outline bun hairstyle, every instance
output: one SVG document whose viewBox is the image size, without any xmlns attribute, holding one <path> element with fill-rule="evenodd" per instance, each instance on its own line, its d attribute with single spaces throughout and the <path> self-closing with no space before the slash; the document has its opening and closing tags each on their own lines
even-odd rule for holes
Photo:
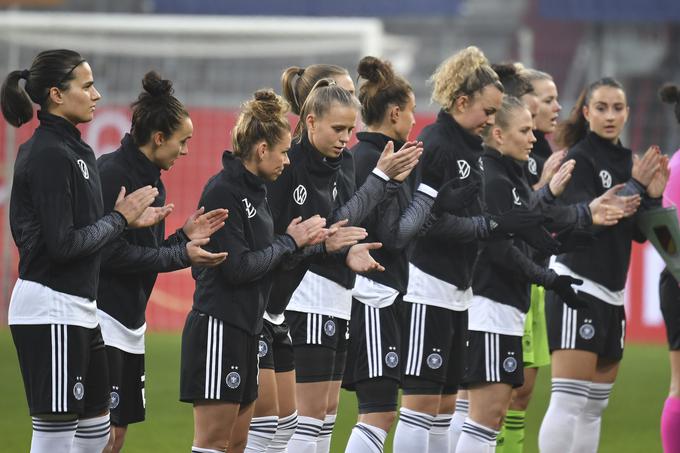
<svg viewBox="0 0 680 453">
<path fill-rule="evenodd" d="M 677 121 L 680 122 L 680 89 L 677 85 L 668 83 L 663 86 L 659 91 L 659 96 L 662 102 L 671 104 L 675 104 L 674 107 L 674 111 Z"/>
<path fill-rule="evenodd" d="M 493 85 L 503 93 L 504 89 L 497 75 L 480 49 L 474 46 L 470 46 L 453 55 L 442 63 L 431 77 L 430 81 L 433 85 L 432 101 L 437 103 L 446 110 L 450 110 L 458 98 L 465 95 L 473 98 L 475 94 L 488 85 Z"/>
<path fill-rule="evenodd" d="M 326 78 L 316 82 L 306 99 L 301 109 L 300 115 L 300 119 L 296 127 L 294 135 L 299 138 L 306 130 L 306 118 L 310 113 L 319 118 L 323 117 L 331 108 L 334 103 L 359 110 L 361 105 L 355 96 L 348 91 L 340 87 L 336 84 L 335 80 Z"/>
<path fill-rule="evenodd" d="M 242 104 L 241 111 L 232 132 L 232 142 L 234 154 L 243 161 L 247 161 L 252 157 L 253 149 L 257 143 L 264 140 L 271 149 L 284 137 L 285 132 L 290 132 L 290 125 L 286 115 L 290 108 L 289 103 L 271 89 L 262 89 L 255 92 L 252 99 Z"/>
<path fill-rule="evenodd" d="M 504 88 L 506 94 L 519 98 L 527 94 L 533 93 L 534 89 L 531 83 L 521 70 L 523 66 L 513 63 L 506 63 L 504 64 L 496 64 L 492 65 L 492 68 L 497 75 Z"/>
<path fill-rule="evenodd" d="M 49 102 L 49 91 L 53 86 L 65 92 L 69 87 L 70 81 L 75 78 L 73 71 L 81 64 L 86 61 L 80 54 L 74 51 L 65 49 L 43 51 L 36 56 L 29 69 L 11 71 L 4 81 L 0 90 L 0 104 L 3 115 L 8 122 L 15 127 L 19 127 L 33 119 L 33 103 L 37 104 L 43 109 L 47 110 Z M 23 90 L 19 85 L 19 79 L 25 79 L 25 84 Z"/>
<path fill-rule="evenodd" d="M 377 125 L 382 121 L 390 105 L 397 104 L 401 109 L 405 108 L 409 101 L 412 88 L 406 80 L 400 76 L 395 74 L 390 63 L 371 56 L 365 56 L 359 63 L 357 71 L 360 77 L 364 80 L 359 89 L 358 98 L 361 104 L 362 117 L 365 124 L 370 125 Z"/>
<path fill-rule="evenodd" d="M 324 64 L 314 64 L 305 68 L 293 66 L 286 69 L 281 76 L 282 92 L 285 99 L 289 102 L 292 112 L 299 116 L 304 103 L 316 82 L 325 78 L 332 78 L 336 76 L 350 75 L 346 69 L 336 65 Z"/>
<path fill-rule="evenodd" d="M 582 91 L 570 113 L 569 117 L 563 122 L 558 125 L 555 134 L 555 141 L 559 148 L 569 148 L 573 146 L 584 138 L 588 131 L 588 123 L 583 114 L 583 107 L 588 104 L 595 90 L 601 87 L 606 86 L 619 89 L 625 92 L 622 84 L 614 78 L 608 77 L 604 77 L 592 83 Z"/>
<path fill-rule="evenodd" d="M 132 118 L 131 134 L 136 145 L 141 146 L 146 145 L 151 139 L 154 132 L 161 131 L 166 137 L 170 137 L 179 126 L 182 120 L 190 116 L 183 104 L 173 95 L 174 91 L 171 81 L 163 79 L 157 72 L 151 71 L 145 74 L 142 84 L 144 90 L 131 106 L 133 111 Z"/>
</svg>

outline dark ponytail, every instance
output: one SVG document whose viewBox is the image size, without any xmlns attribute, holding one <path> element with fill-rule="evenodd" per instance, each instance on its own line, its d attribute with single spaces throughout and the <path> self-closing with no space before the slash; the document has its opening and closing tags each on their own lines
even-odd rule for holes
<svg viewBox="0 0 680 453">
<path fill-rule="evenodd" d="M 30 121 L 33 116 L 33 110 L 32 103 L 38 104 L 43 109 L 48 108 L 49 90 L 54 87 L 63 91 L 68 89 L 70 81 L 74 79 L 73 70 L 85 61 L 79 53 L 71 50 L 60 49 L 44 51 L 38 54 L 33 61 L 29 70 L 13 70 L 6 78 L 0 91 L 0 104 L 4 118 L 13 126 L 18 127 Z M 20 78 L 26 80 L 23 90 L 19 85 Z"/>
<path fill-rule="evenodd" d="M 668 83 L 663 86 L 659 91 L 659 95 L 661 100 L 665 103 L 674 104 L 674 110 L 675 116 L 677 121 L 680 122 L 680 88 L 676 85 Z"/>
<path fill-rule="evenodd" d="M 507 63 L 503 64 L 492 64 L 491 67 L 498 76 L 504 88 L 505 93 L 519 99 L 523 96 L 534 92 L 534 88 L 529 80 L 522 72 L 519 64 L 513 63 Z"/>
<path fill-rule="evenodd" d="M 588 132 L 588 123 L 583 114 L 583 107 L 588 104 L 595 90 L 601 87 L 606 86 L 619 89 L 624 91 L 623 85 L 615 79 L 608 77 L 604 77 L 590 84 L 587 88 L 582 91 L 577 100 L 575 105 L 571 111 L 569 117 L 563 122 L 558 125 L 555 134 L 555 141 L 558 147 L 563 148 L 569 148 L 573 146 L 584 138 Z"/>
<path fill-rule="evenodd" d="M 408 103 L 413 90 L 405 79 L 395 74 L 390 63 L 368 55 L 360 61 L 357 69 L 359 76 L 365 80 L 360 86 L 358 97 L 361 104 L 363 121 L 367 125 L 377 125 L 381 123 L 390 104 L 395 104 L 404 109 Z"/>
<path fill-rule="evenodd" d="M 180 101 L 172 95 L 174 91 L 170 80 L 164 80 L 156 71 L 150 71 L 144 77 L 142 83 L 144 91 L 139 96 L 137 100 L 131 106 L 133 111 L 132 118 L 131 134 L 137 147 L 145 145 L 151 140 L 152 133 L 156 131 L 162 132 L 166 138 L 171 136 L 178 127 L 183 119 L 189 117 L 188 112 Z"/>
</svg>

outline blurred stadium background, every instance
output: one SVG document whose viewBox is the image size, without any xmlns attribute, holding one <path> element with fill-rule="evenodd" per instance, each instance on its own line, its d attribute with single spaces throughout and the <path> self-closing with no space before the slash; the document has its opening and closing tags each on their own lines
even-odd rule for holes
<svg viewBox="0 0 680 453">
<path fill-rule="evenodd" d="M 219 0 L 0 0 L 0 75 L 29 66 L 34 54 L 46 48 L 65 47 L 79 50 L 92 65 L 98 90 L 103 94 L 93 122 L 82 127 L 85 139 L 99 155 L 113 150 L 129 127 L 129 103 L 138 95 L 144 73 L 153 68 L 174 82 L 177 96 L 189 107 L 195 127 L 189 155 L 164 176 L 169 198 L 177 207 L 168 221 L 168 232 L 177 228 L 195 207 L 204 182 L 220 168 L 220 152 L 230 145 L 230 132 L 239 104 L 260 87 L 280 88 L 279 76 L 285 67 L 329 62 L 346 67 L 355 77 L 357 61 L 366 54 L 386 57 L 414 85 L 419 112 L 413 136 L 436 115 L 436 108 L 429 100 L 428 77 L 442 60 L 466 45 L 478 45 L 492 62 L 517 61 L 548 72 L 555 77 L 565 118 L 584 84 L 606 74 L 616 77 L 626 85 L 631 111 L 624 142 L 635 151 L 643 151 L 651 144 L 658 144 L 669 155 L 680 146 L 680 130 L 669 108 L 659 102 L 655 91 L 666 81 L 680 82 L 680 3 L 676 0 L 377 0 L 345 0 L 341 2 L 261 0 L 253 2 Z M 663 265 L 650 246 L 635 247 L 627 295 L 628 340 L 658 345 L 635 350 L 658 372 L 653 381 L 639 375 L 655 387 L 656 400 L 641 400 L 659 409 L 666 386 L 667 363 L 663 351 L 664 333 L 657 295 L 658 276 Z M 0 326 L 5 326 L 8 302 L 17 272 L 17 256 L 8 226 L 7 213 L 15 148 L 30 136 L 34 123 L 15 130 L 3 121 L 0 126 Z M 160 276 L 148 310 L 149 328 L 154 331 L 178 332 L 191 303 L 193 283 L 188 270 Z M 19 376 L 9 335 L 0 336 L 6 373 Z M 658 441 L 653 437 L 658 411 L 652 410 L 644 423 L 649 435 L 644 445 L 658 451 Z M 11 393 L 20 396 L 17 411 L 25 413 L 20 387 L 4 386 L 0 399 Z M 160 334 L 152 345 L 175 344 Z M 126 451 L 148 451 L 136 447 L 132 436 Z M 610 450 L 601 451 L 642 451 L 638 448 Z M 175 348 L 168 357 L 179 357 Z M 630 373 L 645 371 L 633 366 Z M 175 399 L 175 388 L 167 397 Z"/>
</svg>

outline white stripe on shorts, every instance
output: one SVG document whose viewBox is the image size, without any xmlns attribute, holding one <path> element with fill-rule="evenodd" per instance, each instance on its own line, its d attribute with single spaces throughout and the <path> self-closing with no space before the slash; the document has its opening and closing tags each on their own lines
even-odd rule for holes
<svg viewBox="0 0 680 453">
<path fill-rule="evenodd" d="M 411 303 L 412 308 L 409 337 L 409 349 L 406 370 L 406 374 L 419 376 L 421 368 L 423 355 L 423 350 L 425 331 L 426 310 L 427 306 L 423 304 Z"/>
<path fill-rule="evenodd" d="M 51 345 L 52 359 L 51 363 L 52 381 L 52 412 L 68 412 L 68 391 L 67 387 L 68 381 L 68 359 L 67 361 L 68 352 L 67 325 L 55 324 L 51 324 Z"/>
<path fill-rule="evenodd" d="M 306 344 L 322 344 L 322 333 L 323 329 L 322 320 L 322 315 L 314 313 L 307 313 L 307 337 Z"/>
<path fill-rule="evenodd" d="M 221 396 L 222 358 L 223 346 L 223 322 L 208 315 L 208 327 L 206 349 L 205 382 L 205 390 L 204 395 L 206 399 L 219 399 Z"/>
<path fill-rule="evenodd" d="M 565 304 L 563 304 L 563 317 L 562 322 L 561 345 L 562 349 L 574 349 L 575 345 L 577 325 L 577 311 L 569 307 Z"/>
<path fill-rule="evenodd" d="M 366 342 L 367 355 L 369 371 L 369 378 L 381 376 L 383 372 L 381 356 L 382 352 L 380 322 L 380 313 L 378 308 L 365 305 L 365 320 Z"/>
<path fill-rule="evenodd" d="M 484 337 L 485 362 L 486 382 L 500 382 L 499 341 L 499 334 L 485 332 Z"/>
</svg>

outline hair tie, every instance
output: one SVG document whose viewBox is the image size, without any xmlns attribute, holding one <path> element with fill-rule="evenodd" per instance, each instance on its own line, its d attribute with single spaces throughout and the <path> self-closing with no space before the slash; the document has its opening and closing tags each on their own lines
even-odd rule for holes
<svg viewBox="0 0 680 453">
<path fill-rule="evenodd" d="M 304 73 L 306 69 L 307 68 L 299 68 L 296 74 L 297 74 L 298 77 L 301 77 Z"/>
<path fill-rule="evenodd" d="M 28 79 L 30 75 L 30 71 L 27 69 L 25 69 L 21 71 L 20 78 L 25 80 L 29 80 Z"/>
</svg>

